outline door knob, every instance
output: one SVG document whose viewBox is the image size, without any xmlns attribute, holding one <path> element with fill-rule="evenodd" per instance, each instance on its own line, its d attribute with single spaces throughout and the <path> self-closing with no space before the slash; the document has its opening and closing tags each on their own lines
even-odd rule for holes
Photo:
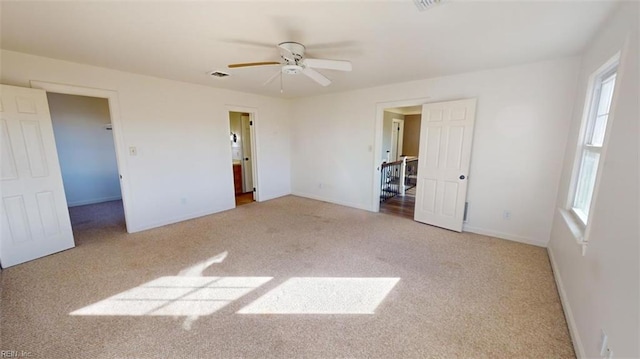
<svg viewBox="0 0 640 359">
<path fill-rule="evenodd" d="M 247 161 L 250 159 L 248 158 L 243 159 L 246 161 Z"/>
<path fill-rule="evenodd" d="M 464 175 L 460 175 L 459 178 L 460 180 L 464 180 L 466 177 Z"/>
</svg>

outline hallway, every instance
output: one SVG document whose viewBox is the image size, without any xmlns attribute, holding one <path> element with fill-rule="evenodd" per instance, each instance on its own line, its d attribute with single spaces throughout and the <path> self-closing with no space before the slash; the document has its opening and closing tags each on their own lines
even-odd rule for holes
<svg viewBox="0 0 640 359">
<path fill-rule="evenodd" d="M 402 217 L 410 219 L 414 218 L 415 199 L 416 191 L 416 186 L 406 191 L 405 196 L 397 195 L 385 201 L 380 203 L 380 207 L 379 212 L 381 213 L 393 215 Z"/>
</svg>

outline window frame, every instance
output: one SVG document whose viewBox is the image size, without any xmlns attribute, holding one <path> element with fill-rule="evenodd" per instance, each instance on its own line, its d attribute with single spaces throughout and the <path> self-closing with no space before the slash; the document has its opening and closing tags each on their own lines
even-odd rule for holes
<svg viewBox="0 0 640 359">
<path fill-rule="evenodd" d="M 599 184 L 609 138 L 610 129 L 613 122 L 617 91 L 620 75 L 620 53 L 618 53 L 599 68 L 593 72 L 589 79 L 580 130 L 574 159 L 572 163 L 573 169 L 565 209 L 570 218 L 565 217 L 579 243 L 587 244 L 591 220 L 597 197 Z M 582 163 L 588 152 L 599 154 L 598 162 L 595 172 L 595 179 L 588 214 L 580 213 L 579 209 L 574 208 L 579 185 Z M 615 76 L 614 84 L 606 124 L 604 130 L 604 136 L 601 147 L 590 143 L 592 138 L 596 122 L 598 108 L 601 97 L 602 84 L 613 76 Z"/>
</svg>

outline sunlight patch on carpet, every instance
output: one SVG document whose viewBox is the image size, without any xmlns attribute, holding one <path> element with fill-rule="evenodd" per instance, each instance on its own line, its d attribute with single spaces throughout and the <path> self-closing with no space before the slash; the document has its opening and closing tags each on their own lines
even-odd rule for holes
<svg viewBox="0 0 640 359">
<path fill-rule="evenodd" d="M 200 277 L 166 276 L 151 281 L 70 313 L 75 316 L 183 316 L 194 317 L 212 314 L 237 299 L 245 295 L 269 281 L 273 277 Z"/>
<path fill-rule="evenodd" d="M 238 312 L 240 314 L 375 314 L 375 310 L 401 278 L 347 278 L 325 277 L 293 277 L 262 296 Z"/>
</svg>

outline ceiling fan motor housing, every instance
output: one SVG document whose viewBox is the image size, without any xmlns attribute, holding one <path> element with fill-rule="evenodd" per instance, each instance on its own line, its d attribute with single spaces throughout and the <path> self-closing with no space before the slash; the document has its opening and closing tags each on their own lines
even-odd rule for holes
<svg viewBox="0 0 640 359">
<path fill-rule="evenodd" d="M 281 48 L 294 55 L 297 55 L 301 57 L 304 55 L 305 50 L 305 46 L 299 43 L 295 42 L 283 42 L 278 45 Z"/>
<path fill-rule="evenodd" d="M 278 46 L 281 50 L 281 57 L 287 65 L 300 65 L 301 60 L 304 58 L 305 46 L 299 43 L 295 42 L 282 42 Z M 285 73 L 284 69 L 282 73 Z"/>
</svg>

